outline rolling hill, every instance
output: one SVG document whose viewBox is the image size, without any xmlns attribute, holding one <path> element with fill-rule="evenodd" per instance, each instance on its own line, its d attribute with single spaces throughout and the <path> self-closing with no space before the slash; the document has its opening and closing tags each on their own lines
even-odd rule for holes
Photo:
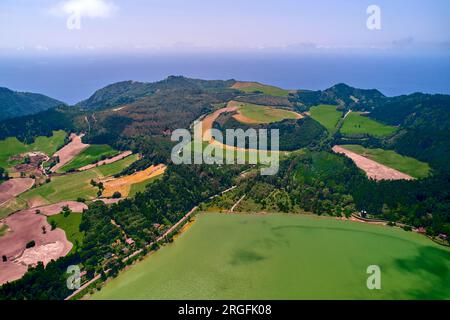
<svg viewBox="0 0 450 320">
<path fill-rule="evenodd" d="M 181 90 L 195 91 L 221 89 L 230 88 L 235 82 L 234 80 L 222 81 L 192 79 L 180 76 L 169 76 L 167 79 L 152 83 L 148 83 L 133 81 L 125 81 L 112 84 L 105 87 L 95 92 L 92 96 L 85 100 L 78 103 L 77 106 L 88 108 L 109 108 L 132 103 L 144 98 L 151 96 L 161 91 L 165 91 L 174 89 Z"/>
<path fill-rule="evenodd" d="M 42 111 L 56 107 L 63 104 L 63 102 L 59 101 L 41 94 L 13 91 L 7 88 L 0 87 L 0 121 L 16 117 L 38 113 Z"/>
<path fill-rule="evenodd" d="M 312 91 L 304 90 L 299 90 L 290 96 L 290 101 L 306 109 L 320 104 L 331 105 L 337 105 L 341 108 L 350 109 L 357 111 L 370 111 L 375 108 L 386 98 L 380 91 L 373 89 L 368 90 L 355 88 L 342 83 L 333 86 L 325 90 Z"/>
<path fill-rule="evenodd" d="M 126 159 L 112 164 L 69 175 L 52 176 L 50 181 L 23 194 L 10 207 L 13 212 L 30 201 L 53 202 L 81 197 L 88 201 L 102 195 L 90 180 L 107 177 L 129 175 L 158 163 L 168 165 L 164 175 L 146 187 L 141 184 L 129 190 L 133 196 L 108 207 L 101 203 L 89 203 L 89 208 L 82 216 L 79 231 L 85 234 L 78 255 L 67 256 L 44 268 L 30 270 L 27 276 L 12 285 L 0 288 L 0 298 L 44 298 L 65 299 L 71 292 L 65 284 L 67 265 L 82 265 L 88 281 L 103 265 L 113 271 L 106 276 L 115 276 L 122 266 L 104 257 L 115 251 L 121 259 L 166 235 L 164 241 L 172 241 L 172 235 L 164 232 L 178 228 L 177 223 L 193 208 L 215 212 L 282 212 L 292 215 L 302 213 L 331 216 L 338 219 L 351 218 L 353 214 L 365 211 L 373 218 L 385 220 L 409 230 L 419 228 L 436 240 L 450 233 L 450 178 L 448 144 L 449 138 L 450 96 L 416 94 L 397 97 L 386 97 L 377 90 L 363 90 L 340 84 L 322 91 L 298 91 L 279 97 L 253 91 L 249 93 L 233 89 L 234 81 L 209 81 L 176 77 L 153 83 L 120 82 L 99 90 L 93 96 L 73 107 L 62 106 L 34 114 L 0 122 L 0 137 L 14 136 L 31 144 L 37 136 L 49 136 L 54 129 L 85 134 L 84 143 L 105 144 L 117 151 L 132 150 L 136 158 L 128 164 Z M 210 125 L 220 130 L 235 128 L 279 129 L 280 133 L 280 149 L 288 151 L 280 159 L 278 173 L 272 176 L 259 176 L 257 168 L 238 165 L 175 165 L 169 160 L 172 147 L 170 136 L 174 129 L 189 128 L 196 119 L 203 120 L 226 106 L 231 100 L 254 105 L 245 116 L 257 119 L 257 123 L 243 123 L 236 120 L 233 112 L 224 112 Z M 370 181 L 351 159 L 331 152 L 332 146 L 342 141 L 354 145 L 367 156 L 400 169 L 417 167 L 417 159 L 423 161 L 429 175 L 418 176 L 418 180 Z M 344 136 L 341 131 L 348 110 L 359 117 L 397 128 L 390 136 L 379 136 L 366 132 L 356 137 Z M 420 268 L 430 270 L 432 274 L 446 274 L 448 266 L 431 267 L 426 261 L 443 261 L 434 251 L 419 253 Z M 275 119 L 280 121 L 260 121 L 270 108 L 302 113 L 302 119 Z M 236 261 L 261 260 L 251 252 L 239 252 Z M 134 239 L 133 247 L 127 246 L 127 237 Z M 362 129 L 368 125 L 357 123 L 356 128 Z M 415 159 L 399 157 L 412 154 Z M 378 238 L 372 245 L 379 245 Z"/>
</svg>

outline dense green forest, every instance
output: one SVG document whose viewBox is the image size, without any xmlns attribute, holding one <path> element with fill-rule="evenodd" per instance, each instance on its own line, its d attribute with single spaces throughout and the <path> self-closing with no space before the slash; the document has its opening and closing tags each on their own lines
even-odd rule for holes
<svg viewBox="0 0 450 320">
<path fill-rule="evenodd" d="M 16 92 L 9 89 L 0 87 L 0 108 L 2 112 L 0 114 L 0 121 L 16 117 L 33 114 L 62 105 L 62 102 L 51 98 L 44 95 L 40 94 L 21 92 Z"/>
<path fill-rule="evenodd" d="M 418 93 L 409 96 L 405 96 L 390 98 L 384 103 L 374 110 L 371 116 L 386 123 L 399 126 L 404 129 L 388 143 L 394 149 L 400 153 L 411 156 L 430 163 L 435 169 L 450 173 L 450 96 L 446 95 L 430 95 Z"/>
<path fill-rule="evenodd" d="M 375 89 L 369 90 L 359 89 L 351 87 L 345 84 L 338 84 L 323 91 L 314 91 L 298 90 L 295 94 L 291 94 L 289 100 L 293 103 L 299 106 L 300 111 L 309 110 L 310 107 L 322 104 L 338 105 L 342 108 L 349 109 L 356 111 L 370 111 L 379 105 L 378 104 L 386 98 L 382 93 Z"/>
<path fill-rule="evenodd" d="M 21 141 L 28 144 L 33 143 L 35 138 L 39 136 L 44 136 L 51 137 L 54 131 L 59 130 L 64 130 L 68 132 L 75 130 L 73 117 L 78 114 L 77 110 L 72 109 L 69 107 L 59 107 L 57 108 L 47 110 L 35 115 L 24 116 L 10 119 L 0 122 L 0 139 L 4 139 L 8 137 L 16 137 Z"/>
<path fill-rule="evenodd" d="M 214 128 L 220 130 L 225 138 L 227 129 L 237 129 L 239 128 L 245 130 L 252 128 L 257 130 L 264 129 L 268 130 L 268 140 L 267 147 L 271 149 L 271 130 L 274 129 L 279 130 L 279 149 L 283 151 L 292 151 L 307 147 L 312 148 L 316 148 L 321 145 L 323 141 L 327 136 L 326 129 L 316 121 L 309 117 L 296 120 L 285 120 L 276 123 L 261 125 L 247 125 L 239 122 L 233 118 L 231 114 L 222 114 L 214 124 Z M 227 144 L 236 145 L 236 141 L 225 141 Z M 246 141 L 247 147 L 248 145 L 248 141 Z"/>
</svg>

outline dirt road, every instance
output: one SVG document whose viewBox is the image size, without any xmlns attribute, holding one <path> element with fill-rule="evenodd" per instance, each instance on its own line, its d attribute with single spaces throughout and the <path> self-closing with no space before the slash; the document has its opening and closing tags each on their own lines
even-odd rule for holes
<svg viewBox="0 0 450 320">
<path fill-rule="evenodd" d="M 82 143 L 82 138 L 85 134 L 77 135 L 72 133 L 70 136 L 71 142 L 55 153 L 53 157 L 59 157 L 59 162 L 55 166 L 51 168 L 51 172 L 56 172 L 66 164 L 70 162 L 74 157 L 86 149 L 90 145 Z"/>
<path fill-rule="evenodd" d="M 116 162 L 125 158 L 131 155 L 132 153 L 132 151 L 127 151 L 109 159 L 103 160 L 98 162 L 94 164 L 92 164 L 79 168 L 78 171 L 84 171 L 97 167 Z"/>
<path fill-rule="evenodd" d="M 15 197 L 30 189 L 34 184 L 36 180 L 29 178 L 18 178 L 16 179 L 11 179 L 1 184 L 0 185 L 0 205 L 1 205 Z"/>
</svg>

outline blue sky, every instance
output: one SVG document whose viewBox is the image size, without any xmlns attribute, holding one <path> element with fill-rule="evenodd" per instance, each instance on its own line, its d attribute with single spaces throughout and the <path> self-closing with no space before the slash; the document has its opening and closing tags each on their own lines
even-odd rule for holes
<svg viewBox="0 0 450 320">
<path fill-rule="evenodd" d="M 423 50 L 450 51 L 450 0 L 421 1 L 417 0 L 347 0 L 343 1 L 331 0 L 226 0 L 16 0 L 0 0 L 0 50 L 19 50 L 28 52 L 85 50 L 140 51 L 165 50 L 171 51 L 196 50 L 287 50 L 316 50 L 323 49 L 354 50 L 375 48 L 385 50 Z M 371 3 L 381 7 L 381 30 L 368 30 L 366 26 L 367 15 L 366 10 Z M 69 14 L 67 8 L 80 8 L 81 30 L 68 30 L 66 23 Z"/>
</svg>

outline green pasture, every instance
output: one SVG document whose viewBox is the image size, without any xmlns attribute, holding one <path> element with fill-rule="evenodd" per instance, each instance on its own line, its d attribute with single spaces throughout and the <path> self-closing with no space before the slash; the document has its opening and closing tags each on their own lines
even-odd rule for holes
<svg viewBox="0 0 450 320">
<path fill-rule="evenodd" d="M 391 135 L 397 131 L 396 127 L 385 125 L 370 118 L 359 112 L 351 112 L 346 118 L 340 131 L 343 135 L 348 136 L 353 136 L 370 135 L 376 137 L 383 137 Z"/>
<path fill-rule="evenodd" d="M 342 117 L 342 112 L 336 111 L 336 106 L 330 105 L 319 105 L 311 108 L 310 111 L 312 118 L 317 121 L 321 124 L 328 130 L 330 134 L 334 134 L 337 128 L 337 126 Z"/>
<path fill-rule="evenodd" d="M 75 170 L 90 164 L 96 163 L 107 158 L 113 157 L 119 153 L 119 152 L 115 150 L 108 145 L 91 145 L 76 156 L 68 163 L 62 167 L 59 171 L 62 172 L 67 172 L 71 170 Z"/>
<path fill-rule="evenodd" d="M 430 173 L 430 168 L 429 164 L 420 161 L 416 159 L 411 157 L 403 156 L 391 150 L 375 149 L 371 149 L 365 148 L 359 145 L 342 145 L 342 147 L 363 156 L 394 169 L 409 175 L 415 178 L 426 178 Z"/>
</svg>

